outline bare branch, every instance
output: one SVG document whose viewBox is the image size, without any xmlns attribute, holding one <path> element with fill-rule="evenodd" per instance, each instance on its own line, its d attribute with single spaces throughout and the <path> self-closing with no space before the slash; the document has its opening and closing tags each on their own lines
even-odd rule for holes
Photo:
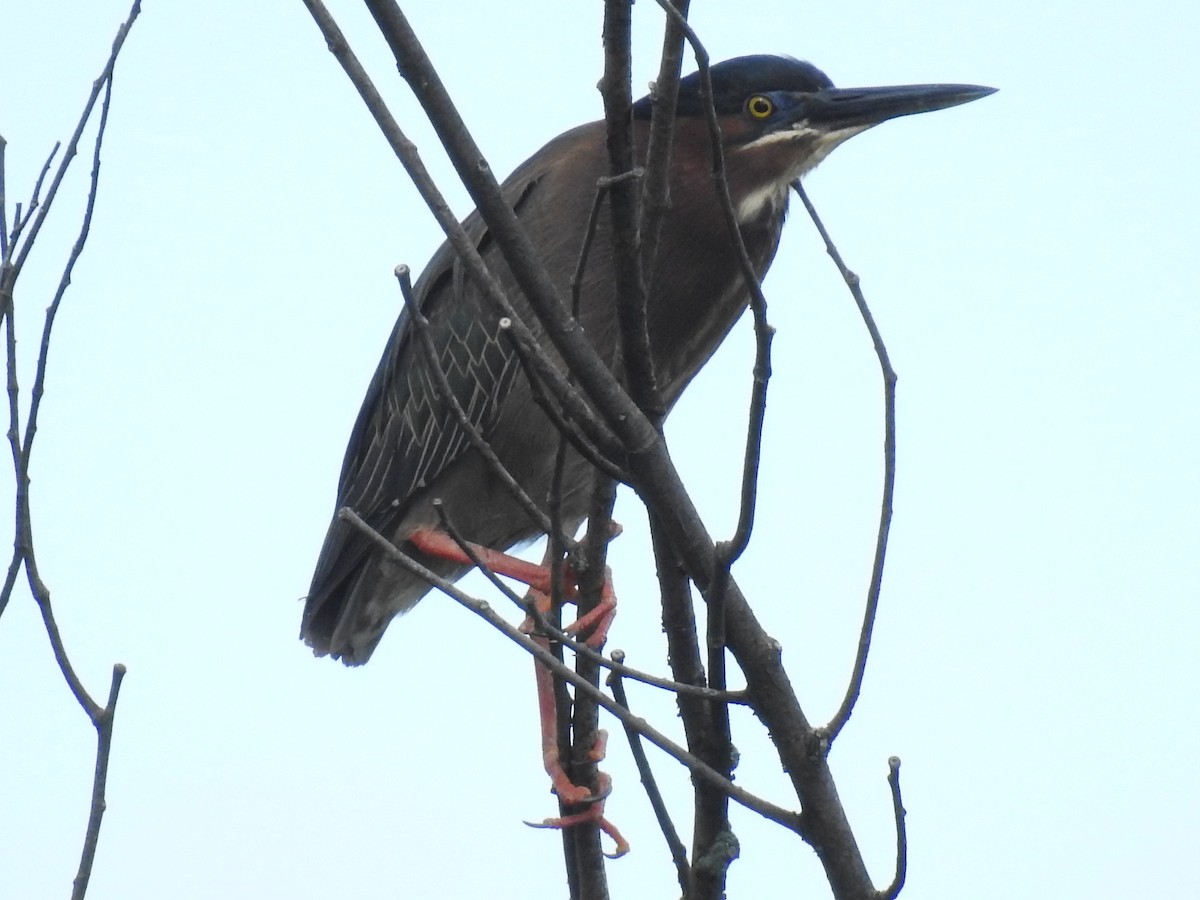
<svg viewBox="0 0 1200 900">
<path fill-rule="evenodd" d="M 630 181 L 614 181 L 610 187 L 609 203 L 612 222 L 611 248 L 622 361 L 630 394 L 652 423 L 659 428 L 665 413 L 664 403 L 656 381 L 648 330 L 646 285 L 643 274 L 639 233 L 640 217 L 638 184 Z M 605 112 L 610 174 L 616 176 L 634 170 L 635 162 L 632 115 L 631 72 L 632 0 L 605 0 L 603 33 L 605 66 L 600 86 Z"/>
<path fill-rule="evenodd" d="M 651 513 L 650 527 L 662 605 L 663 632 L 667 637 L 669 666 L 676 681 L 700 687 L 708 685 L 699 645 L 698 634 L 687 573 L 666 536 L 665 528 L 659 519 Z M 722 757 L 720 734 L 713 727 L 712 704 L 704 702 L 702 697 L 680 691 L 677 702 L 689 749 L 707 761 Z M 709 847 L 717 834 L 728 826 L 727 806 L 722 795 L 705 782 L 696 782 L 694 786 L 696 811 L 693 836 L 693 846 Z"/>
<path fill-rule="evenodd" d="M 685 683 L 652 675 L 619 663 L 612 659 L 605 659 L 589 647 L 571 639 L 561 640 L 557 635 L 551 634 L 552 639 L 558 640 L 574 652 L 587 656 L 594 655 L 598 657 L 597 661 L 615 675 L 675 693 L 728 704 L 747 705 L 748 700 L 745 691 L 719 691 L 706 686 Z"/>
<path fill-rule="evenodd" d="M 763 320 L 760 326 L 756 315 L 756 352 L 744 455 L 738 520 L 733 537 L 717 547 L 725 568 L 732 565 L 748 548 L 753 528 L 757 501 L 758 472 L 760 466 L 768 387 L 771 371 L 771 345 L 776 331 Z"/>
<path fill-rule="evenodd" d="M 132 25 L 141 11 L 141 0 L 134 0 L 128 17 L 118 30 L 107 62 L 99 77 L 95 80 L 90 94 L 75 130 L 68 142 L 66 150 L 48 190 L 45 202 L 38 211 L 29 234 L 17 255 L 13 265 L 18 275 L 52 205 L 60 185 L 77 151 L 78 144 L 101 90 L 111 79 L 117 58 Z"/>
<path fill-rule="evenodd" d="M 746 250 L 728 187 L 720 129 L 714 104 L 708 54 L 682 13 L 665 0 L 658 0 L 677 30 L 686 36 L 696 55 L 713 159 L 713 179 L 716 192 L 750 297 L 757 347 L 746 448 L 744 455 L 739 519 L 732 540 L 716 544 L 713 578 L 705 595 L 707 602 L 708 685 L 718 690 L 725 689 L 726 603 L 730 567 L 748 546 L 756 508 L 758 468 L 761 456 L 762 430 L 770 372 L 770 348 L 774 330 L 768 325 L 766 300 L 761 289 L 759 276 Z M 725 869 L 736 853 L 736 843 L 729 829 L 727 804 L 723 797 L 697 791 L 697 855 L 700 851 L 702 832 L 706 865 L 696 865 L 692 873 L 701 880 L 694 887 L 698 896 L 719 898 L 724 895 Z M 712 702 L 707 718 L 707 760 L 726 775 L 732 773 L 733 749 L 727 706 Z"/>
<path fill-rule="evenodd" d="M 550 568 L 550 592 L 551 602 L 548 617 L 542 615 L 533 597 L 528 604 L 530 614 L 535 617 L 535 625 L 548 633 L 549 629 L 561 630 L 561 612 L 565 595 L 564 584 L 567 547 L 558 537 L 563 531 L 563 494 L 568 448 L 567 423 L 564 419 L 559 433 L 548 499 L 551 518 L 556 527 L 548 538 L 544 561 Z M 534 671 L 539 703 L 539 713 L 544 767 L 552 780 L 553 775 L 544 763 L 551 739 L 557 755 L 560 770 L 564 759 L 569 760 L 571 736 L 570 723 L 571 697 L 565 683 L 534 661 Z M 579 900 L 581 891 L 578 844 L 568 829 L 563 829 L 560 835 L 570 900 Z M 530 636 L 565 667 L 565 655 L 562 643 L 551 641 L 535 633 Z M 534 380 L 529 379 L 535 401 L 549 408 L 554 407 L 548 400 L 543 404 L 539 398 L 543 393 Z M 555 732 L 551 736 L 546 718 L 552 708 L 554 715 Z M 562 418 L 556 409 L 549 409 L 548 414 L 554 422 Z M 560 802 L 560 814 L 566 811 L 564 805 Z"/>
<path fill-rule="evenodd" d="M 756 356 L 747 443 L 743 467 L 742 499 L 737 527 L 733 540 L 718 545 L 719 566 L 727 568 L 743 553 L 749 542 L 756 504 L 758 467 L 761 456 L 762 424 L 771 370 L 770 351 L 774 330 L 767 320 L 767 302 L 761 287 L 761 281 L 744 243 L 728 187 L 720 127 L 713 99 L 709 54 L 684 16 L 669 0 L 656 0 L 692 47 L 698 66 L 704 108 L 713 154 L 713 182 L 749 296 L 756 337 Z M 719 604 L 721 594 L 716 595 Z"/>
<path fill-rule="evenodd" d="M 100 160 L 112 96 L 113 74 L 117 58 L 140 9 L 140 0 L 135 0 L 128 16 L 118 30 L 103 70 L 95 83 L 42 204 L 40 191 L 59 148 L 57 144 L 40 172 L 25 217 L 17 206 L 10 234 L 5 215 L 0 213 L 0 301 L 5 321 L 6 374 L 9 415 L 8 439 L 12 456 L 15 485 L 15 517 L 14 548 L 0 597 L 0 614 L 6 608 L 23 562 L 32 596 L 39 609 L 55 660 L 72 694 L 97 731 L 97 744 L 90 809 L 78 870 L 73 885 L 72 900 L 83 900 L 89 883 L 106 805 L 107 770 L 111 753 L 113 719 L 125 668 L 122 664 L 114 665 L 107 704 L 101 708 L 86 691 L 68 656 L 53 613 L 50 592 L 39 573 L 34 551 L 29 486 L 30 462 L 44 388 L 54 322 L 74 269 L 88 241 L 99 186 Z M 73 159 L 102 89 L 104 94 L 93 150 L 88 193 L 80 228 L 47 311 L 38 354 L 31 402 L 22 435 L 16 353 L 15 285 Z M 0 209 L 4 208 L 3 153 L 0 149 Z M 22 234 L 28 223 L 32 223 L 27 236 Z"/>
<path fill-rule="evenodd" d="M 897 375 L 891 365 L 886 348 L 863 294 L 859 278 L 846 265 L 798 180 L 793 186 L 806 208 L 825 244 L 827 251 L 847 284 L 870 336 L 880 365 L 884 389 L 884 471 L 880 517 L 871 577 L 855 662 L 849 686 L 840 707 L 831 720 L 821 731 L 831 744 L 848 722 L 861 691 L 880 599 L 893 506 L 896 462 L 896 417 L 895 408 Z"/>
<path fill-rule="evenodd" d="M 629 727 L 625 727 L 626 736 L 643 786 L 667 844 L 676 869 L 682 897 L 688 894 L 691 872 L 686 850 L 679 836 L 658 786 L 638 733 Z M 621 676 L 615 670 L 606 681 L 612 692 L 615 701 L 626 710 L 630 710 L 627 696 Z M 612 657 L 613 663 L 622 663 L 625 655 L 622 651 L 614 651 Z"/>
<path fill-rule="evenodd" d="M 97 732 L 97 751 L 89 818 L 79 868 L 73 883 L 72 900 L 81 900 L 86 893 L 97 848 L 100 828 L 106 805 L 107 770 L 111 752 L 113 723 L 120 686 L 126 672 L 125 665 L 118 664 L 113 667 L 109 693 L 106 706 L 91 718 Z"/>
<path fill-rule="evenodd" d="M 56 155 L 61 146 L 61 141 L 55 143 L 36 180 L 28 205 L 23 213 L 21 204 L 18 202 L 15 207 L 12 231 L 8 232 L 7 219 L 7 196 L 4 152 L 7 144 L 0 136 L 0 260 L 7 264 L 11 262 L 11 253 L 18 243 L 21 233 L 28 222 L 29 216 L 39 205 L 42 185 Z"/>
<path fill-rule="evenodd" d="M 643 276 L 648 285 L 652 281 L 662 223 L 670 206 L 669 175 L 672 152 L 676 110 L 685 35 L 674 18 L 667 17 L 665 27 L 658 75 L 652 87 L 653 103 L 646 157 L 646 177 L 642 187 L 642 230 Z M 676 9 L 686 22 L 689 0 L 673 0 Z"/>
<path fill-rule="evenodd" d="M 105 92 L 93 153 L 93 161 L 86 207 L 79 232 L 51 303 L 47 309 L 40 347 L 30 409 L 27 416 L 17 471 L 17 544 L 24 559 L 28 583 L 41 612 L 56 661 L 73 695 L 95 724 L 102 711 L 86 691 L 70 663 L 53 615 L 49 591 L 39 575 L 33 544 L 29 490 L 29 466 L 44 387 L 53 327 L 61 301 L 71 280 L 71 273 L 85 246 L 89 234 L 99 182 L 100 156 L 111 98 L 113 57 L 109 58 L 104 85 Z M 123 38 L 124 27 L 114 46 L 114 55 Z M 31 231 L 26 247 L 34 240 L 36 232 Z M 131 15 L 135 17 L 138 7 L 137 3 Z M 15 401 L 15 390 L 10 396 Z"/>
<path fill-rule="evenodd" d="M 45 179 L 50 170 L 54 159 L 61 147 L 61 142 L 56 141 L 41 169 L 35 183 L 29 202 L 23 213 L 19 203 L 16 208 L 10 242 L 10 249 L 15 247 L 19 241 L 21 234 L 28 223 L 32 214 L 38 207 L 40 203 L 40 193 Z M 4 258 L 8 258 L 7 251 Z"/>
<path fill-rule="evenodd" d="M 35 377 L 31 395 L 31 405 L 27 417 L 22 448 L 26 470 L 24 474 L 27 479 L 27 470 L 32 444 L 36 433 L 41 402 L 43 398 L 52 331 L 61 302 L 70 283 L 74 267 L 83 251 L 89 236 L 99 185 L 101 151 L 105 134 L 112 93 L 111 63 L 107 70 L 110 74 L 104 83 L 104 96 L 93 151 L 88 195 L 80 229 L 62 273 L 53 299 L 46 312 Z M 29 243 L 33 240 L 34 235 L 31 231 Z"/>
<path fill-rule="evenodd" d="M 582 559 L 582 565 L 577 565 L 578 594 L 576 600 L 580 618 L 586 616 L 603 602 L 603 589 L 611 580 L 606 564 L 606 552 L 611 533 L 611 514 L 616 494 L 616 482 L 597 473 L 594 480 L 588 515 L 588 531 L 575 557 Z M 599 706 L 594 698 L 599 692 L 599 675 L 604 661 L 596 655 L 581 655 L 576 656 L 575 667 L 577 675 L 595 688 L 595 692 L 575 691 L 570 718 L 571 726 L 568 773 L 573 783 L 591 787 L 593 792 L 603 789 L 598 763 L 594 749 L 603 738 L 599 728 Z M 607 898 L 608 890 L 598 822 L 592 826 L 572 829 L 574 844 L 573 864 L 578 875 L 581 900 Z"/>
<path fill-rule="evenodd" d="M 895 875 L 890 885 L 878 894 L 880 900 L 895 900 L 905 883 L 907 866 L 907 837 L 905 817 L 906 812 L 903 806 L 900 784 L 900 758 L 893 756 L 888 760 L 889 768 L 888 781 L 891 791 L 896 829 L 897 846 Z"/>
<path fill-rule="evenodd" d="M 16 345 L 15 314 L 12 291 L 13 284 L 8 277 L 12 271 L 7 261 L 0 275 L 0 287 L 3 291 L 6 351 L 6 382 L 8 402 L 9 422 L 7 437 L 11 451 L 16 488 L 16 522 L 13 546 L 13 553 L 0 597 L 0 616 L 4 612 L 14 589 L 17 576 L 24 558 L 22 533 L 25 516 L 23 511 L 28 507 L 28 490 L 27 479 L 22 478 L 24 456 L 21 450 L 21 443 L 17 349 Z"/>
<path fill-rule="evenodd" d="M 11 597 L 21 566 L 23 558 L 19 549 L 15 548 L 0 592 L 0 616 L 2 616 Z"/>
<path fill-rule="evenodd" d="M 617 175 L 599 179 L 576 266 L 570 283 L 572 316 L 578 318 L 581 299 L 582 284 L 596 231 L 601 207 L 609 190 L 613 185 L 629 179 L 640 179 L 645 171 L 640 167 L 636 167 L 631 170 Z"/>
<path fill-rule="evenodd" d="M 6 168 L 6 153 L 7 141 L 0 134 L 0 262 L 7 261 L 9 241 L 7 218 Z"/>
</svg>

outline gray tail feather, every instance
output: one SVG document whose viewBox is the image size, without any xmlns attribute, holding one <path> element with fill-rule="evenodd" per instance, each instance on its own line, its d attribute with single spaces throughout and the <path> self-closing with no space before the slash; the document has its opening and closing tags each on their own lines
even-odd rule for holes
<svg viewBox="0 0 1200 900">
<path fill-rule="evenodd" d="M 360 665 L 368 661 L 392 619 L 410 610 L 432 588 L 429 583 L 379 554 L 372 554 L 345 580 L 307 598 L 301 633 L 302 638 L 318 656 L 329 655 L 349 666 Z M 414 558 L 444 578 L 454 581 L 468 570 L 460 564 L 414 554 Z"/>
</svg>

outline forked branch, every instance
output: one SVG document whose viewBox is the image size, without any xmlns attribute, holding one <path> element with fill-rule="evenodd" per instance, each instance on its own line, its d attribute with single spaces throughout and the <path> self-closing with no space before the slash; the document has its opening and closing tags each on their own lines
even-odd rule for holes
<svg viewBox="0 0 1200 900">
<path fill-rule="evenodd" d="M 125 667 L 119 663 L 113 667 L 107 699 L 103 707 L 89 694 L 73 667 L 54 615 L 50 591 L 39 571 L 36 558 L 30 496 L 30 464 L 44 393 L 54 325 L 76 264 L 81 257 L 89 238 L 99 186 L 101 154 L 111 105 L 115 63 L 142 5 L 136 0 L 118 31 L 109 55 L 61 156 L 56 145 L 42 168 L 24 213 L 17 204 L 9 231 L 7 209 L 0 216 L 0 305 L 5 322 L 6 373 L 9 421 L 8 435 L 15 482 L 15 519 L 13 552 L 0 595 L 0 615 L 11 599 L 20 569 L 24 567 L 31 594 L 39 609 L 55 660 L 69 689 L 95 729 L 97 742 L 90 808 L 79 865 L 73 882 L 72 899 L 79 900 L 85 896 L 92 872 L 106 801 L 107 770 L 111 752 L 114 716 Z M 75 158 L 84 132 L 100 100 L 100 115 L 92 150 L 92 164 L 82 221 L 45 315 L 28 412 L 22 422 L 16 349 L 16 283 L 52 209 L 68 169 Z M 0 208 L 5 206 L 4 157 L 0 153 Z M 53 167 L 53 173 L 43 198 L 42 188 Z"/>
</svg>

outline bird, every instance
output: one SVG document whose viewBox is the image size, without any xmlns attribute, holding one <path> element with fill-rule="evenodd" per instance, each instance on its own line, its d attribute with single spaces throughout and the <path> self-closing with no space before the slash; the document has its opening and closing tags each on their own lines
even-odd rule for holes
<svg viewBox="0 0 1200 900">
<path fill-rule="evenodd" d="M 597 466 L 576 445 L 568 446 L 538 398 L 508 330 L 513 312 L 554 360 L 562 364 L 477 210 L 466 217 L 463 228 L 509 302 L 500 310 L 471 278 L 449 241 L 436 251 L 411 291 L 390 335 L 350 435 L 338 482 L 335 510 L 350 509 L 378 534 L 443 580 L 455 581 L 481 559 L 494 571 L 526 582 L 536 603 L 549 603 L 551 551 L 541 567 L 509 556 L 506 551 L 542 537 L 547 516 L 533 517 L 496 470 L 497 462 L 543 511 L 555 501 L 564 536 L 576 534 L 588 514 Z M 767 273 L 779 245 L 792 185 L 848 139 L 889 119 L 960 105 L 993 93 L 993 88 L 958 83 L 840 89 L 816 66 L 786 55 L 740 56 L 711 66 L 709 76 L 729 199 L 746 254 L 758 280 Z M 748 307 L 750 291 L 713 172 L 715 159 L 701 72 L 680 79 L 668 173 L 669 203 L 661 221 L 656 255 L 645 270 L 646 328 L 654 377 L 667 413 Z M 551 140 L 506 178 L 502 190 L 562 298 L 572 297 L 572 312 L 599 356 L 623 378 L 611 220 L 592 213 L 599 186 L 611 174 L 605 120 L 580 125 Z M 368 661 L 392 619 L 410 610 L 431 588 L 431 582 L 395 562 L 371 535 L 335 511 L 317 561 L 302 617 L 301 637 L 314 651 L 355 667 Z M 591 822 L 614 839 L 619 856 L 629 845 L 602 813 L 609 779 L 598 772 L 594 789 L 571 782 L 558 755 L 555 703 L 549 673 L 537 668 L 543 761 L 565 814 L 542 823 L 555 829 Z M 599 607 L 567 628 L 597 649 L 616 610 L 610 575 L 606 577 Z M 654 100 L 648 95 L 631 104 L 634 156 L 645 161 Z M 490 461 L 476 444 L 484 440 L 494 456 Z M 601 731 L 592 758 L 603 754 Z"/>
<path fill-rule="evenodd" d="M 437 505 L 465 540 L 501 552 L 536 539 L 543 533 L 496 475 L 435 386 L 438 374 L 416 338 L 413 317 L 406 307 L 394 325 L 352 430 L 339 477 L 335 510 L 348 507 L 378 532 L 441 577 L 454 582 L 472 566 L 443 541 Z M 956 106 L 992 94 L 993 88 L 958 83 L 838 89 L 818 67 L 790 56 L 759 54 L 714 63 L 709 71 L 728 188 L 745 248 L 758 278 L 765 275 L 779 246 L 791 185 L 848 139 L 889 119 Z M 669 176 L 670 205 L 662 221 L 656 260 L 646 277 L 648 337 L 657 383 L 668 411 L 746 310 L 749 294 L 712 178 L 714 159 L 699 71 L 680 79 Z M 435 252 L 412 291 L 452 391 L 474 427 L 529 496 L 545 506 L 554 474 L 560 434 L 538 403 L 497 311 L 468 276 L 448 242 Z M 314 651 L 356 666 L 368 661 L 392 619 L 412 608 L 430 589 L 430 584 L 387 558 L 376 542 L 335 513 L 319 555 L 302 616 L 301 637 Z M 574 127 L 550 141 L 515 170 L 501 187 L 562 297 L 568 297 L 599 181 L 610 175 L 605 120 Z M 619 337 L 609 216 L 600 215 L 579 291 L 577 319 L 599 355 L 619 371 Z M 550 345 L 477 211 L 462 224 L 517 313 L 545 346 Z M 586 518 L 594 467 L 584 456 L 570 448 L 562 470 L 561 517 L 565 532 L 572 535 Z M 631 105 L 635 154 L 645 160 L 653 98 L 647 95 Z"/>
</svg>

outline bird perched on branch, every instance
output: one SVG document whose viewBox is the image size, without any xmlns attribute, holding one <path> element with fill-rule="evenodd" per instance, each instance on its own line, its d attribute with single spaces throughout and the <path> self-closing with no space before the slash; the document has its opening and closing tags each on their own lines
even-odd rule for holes
<svg viewBox="0 0 1200 900">
<path fill-rule="evenodd" d="M 436 387 L 434 367 L 415 340 L 412 316 L 403 310 L 391 333 L 351 435 L 338 485 L 337 508 L 348 507 L 436 573 L 453 581 L 471 567 L 455 554 L 426 553 L 421 542 L 440 527 L 434 499 L 466 539 L 502 551 L 542 534 L 485 463 Z M 994 89 L 968 85 L 927 85 L 839 89 L 816 67 L 788 56 L 761 55 L 736 58 L 711 66 L 713 101 L 720 125 L 727 182 L 746 249 L 761 279 L 777 249 L 791 183 L 822 161 L 837 145 L 885 120 L 962 104 L 990 94 Z M 647 286 L 649 338 L 658 385 L 668 406 L 675 401 L 746 309 L 748 293 L 712 179 L 713 158 L 698 73 L 680 82 L 670 173 L 670 202 Z M 451 389 L 471 421 L 530 497 L 544 505 L 549 493 L 560 435 L 537 403 L 510 341 L 499 325 L 503 312 L 489 305 L 447 243 L 436 252 L 415 286 L 415 297 Z M 431 586 L 383 557 L 379 548 L 355 528 L 335 516 L 325 539 L 303 613 L 302 636 L 318 654 L 329 654 L 351 665 L 367 661 L 393 617 L 410 609 Z M 604 121 L 575 127 L 549 142 L 512 174 L 502 187 L 563 298 L 568 298 L 598 182 L 610 174 Z M 580 290 L 579 321 L 602 357 L 616 361 L 618 329 L 609 220 L 600 215 Z M 467 232 L 526 324 L 540 334 L 537 319 L 525 303 L 478 212 L 464 222 Z M 586 517 L 592 466 L 571 450 L 563 479 L 562 515 L 568 533 Z M 633 105 L 636 151 L 644 159 L 653 100 L 646 96 Z"/>
<path fill-rule="evenodd" d="M 545 509 L 552 487 L 561 435 L 541 406 L 501 321 L 506 314 L 487 299 L 448 243 L 436 252 L 415 286 L 413 301 L 435 354 L 424 353 L 416 319 L 408 308 L 399 315 L 352 432 L 338 484 L 337 508 L 347 507 L 405 552 L 442 577 L 453 581 L 470 568 L 470 560 L 441 527 L 434 501 L 467 541 L 499 552 L 541 536 L 543 528 L 515 497 L 469 437 L 473 428 L 530 498 Z M 928 85 L 839 89 L 815 66 L 786 56 L 760 55 L 731 59 L 711 67 L 712 101 L 718 119 L 726 177 L 739 229 L 755 273 L 764 276 L 776 251 L 792 184 L 844 141 L 888 119 L 963 104 L 993 93 L 990 88 L 967 85 Z M 749 292 L 713 177 L 714 159 L 700 77 L 694 73 L 680 82 L 669 175 L 670 206 L 662 222 L 656 257 L 645 269 L 648 337 L 657 384 L 668 410 L 719 345 L 746 307 Z M 367 661 L 392 618 L 410 609 L 431 588 L 427 582 L 388 559 L 370 537 L 335 515 L 320 554 L 303 616 L 302 636 L 318 654 L 328 654 L 351 666 Z M 565 304 L 578 266 L 598 183 L 611 174 L 604 120 L 577 127 L 548 142 L 509 177 L 502 188 Z M 578 319 L 598 354 L 619 370 L 619 333 L 610 216 L 599 215 L 579 289 Z M 555 361 L 559 359 L 518 287 L 479 212 L 465 219 L 465 230 L 520 317 Z M 560 500 L 564 530 L 572 535 L 586 516 L 594 467 L 572 447 L 566 452 Z M 635 155 L 644 162 L 653 102 L 649 96 L 632 105 Z M 523 562 L 516 576 L 548 591 L 549 575 Z M 442 374 L 469 421 L 466 428 L 438 387 Z M 504 573 L 507 558 L 495 553 L 487 562 Z"/>
</svg>

